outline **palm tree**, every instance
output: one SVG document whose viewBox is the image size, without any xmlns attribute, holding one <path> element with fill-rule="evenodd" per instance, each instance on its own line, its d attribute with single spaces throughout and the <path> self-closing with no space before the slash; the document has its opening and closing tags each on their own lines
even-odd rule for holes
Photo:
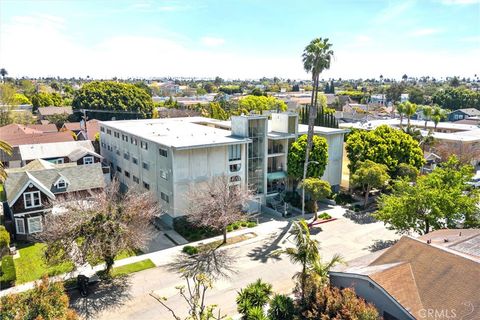
<svg viewBox="0 0 480 320">
<path fill-rule="evenodd" d="M 405 103 L 401 103 L 397 105 L 397 111 L 400 117 L 400 128 L 403 129 L 402 125 L 403 121 L 403 117 L 405 113 L 406 109 Z"/>
<path fill-rule="evenodd" d="M 337 254 L 335 254 L 331 259 L 331 260 L 325 263 L 323 262 L 319 259 L 311 268 L 311 273 L 321 285 L 327 284 L 329 279 L 329 272 L 335 265 L 340 264 L 345 264 L 345 261 L 341 255 Z"/>
<path fill-rule="evenodd" d="M 329 69 L 331 60 L 333 55 L 333 50 L 331 50 L 332 45 L 328 43 L 328 39 L 317 38 L 312 40 L 308 46 L 304 50 L 302 57 L 304 68 L 307 73 L 312 72 L 312 77 L 313 85 L 308 123 L 307 145 L 305 159 L 303 176 L 303 180 L 306 178 L 309 161 L 309 152 L 312 147 L 314 130 L 314 121 L 317 115 L 317 101 L 319 86 L 319 76 L 324 69 Z M 304 214 L 305 204 L 305 191 L 302 187 L 302 214 Z"/>
<path fill-rule="evenodd" d="M 405 114 L 407 117 L 407 130 L 410 130 L 410 121 L 412 116 L 416 113 L 417 109 L 417 105 L 408 101 L 406 101 L 405 104 Z"/>
<path fill-rule="evenodd" d="M 292 231 L 295 247 L 287 248 L 283 250 L 278 250 L 274 252 L 275 255 L 286 254 L 294 264 L 301 264 L 302 270 L 294 275 L 294 279 L 297 279 L 300 285 L 301 299 L 303 301 L 305 297 L 305 289 L 309 271 L 320 259 L 319 242 L 311 237 L 310 231 L 307 222 L 303 219 L 293 223 Z"/>
<path fill-rule="evenodd" d="M 5 76 L 9 74 L 8 73 L 6 69 L 5 68 L 1 68 L 0 70 L 0 74 L 2 77 L 3 83 L 5 80 Z"/>
<path fill-rule="evenodd" d="M 12 148 L 8 143 L 1 140 L 0 141 L 0 152 L 6 153 L 7 155 L 11 155 L 12 153 Z M 7 174 L 5 170 L 5 168 L 2 162 L 0 160 L 0 183 L 3 183 L 5 180 L 7 176 Z"/>
<path fill-rule="evenodd" d="M 436 104 L 433 109 L 431 118 L 434 123 L 434 132 L 436 129 L 438 124 L 445 116 L 445 111 L 438 106 Z"/>
<path fill-rule="evenodd" d="M 427 124 L 428 120 L 430 120 L 432 116 L 432 111 L 433 111 L 431 107 L 429 106 L 423 106 L 422 109 L 422 113 L 425 121 L 425 125 L 424 129 L 427 130 Z"/>
</svg>

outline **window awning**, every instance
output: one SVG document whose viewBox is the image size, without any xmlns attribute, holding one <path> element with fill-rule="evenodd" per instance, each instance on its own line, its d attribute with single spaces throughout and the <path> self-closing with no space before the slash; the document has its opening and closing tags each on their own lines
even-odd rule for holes
<svg viewBox="0 0 480 320">
<path fill-rule="evenodd" d="M 287 176 L 286 172 L 282 171 L 277 171 L 279 172 L 275 172 L 269 173 L 267 175 L 267 180 L 270 181 L 282 179 L 286 178 Z"/>
</svg>

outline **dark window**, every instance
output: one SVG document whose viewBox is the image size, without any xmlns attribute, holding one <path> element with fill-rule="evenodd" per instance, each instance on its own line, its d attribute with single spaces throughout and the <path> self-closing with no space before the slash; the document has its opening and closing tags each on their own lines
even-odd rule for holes
<svg viewBox="0 0 480 320">
<path fill-rule="evenodd" d="M 129 178 L 130 177 L 130 173 L 128 171 L 124 171 L 124 173 L 125 177 Z"/>
<path fill-rule="evenodd" d="M 134 175 L 133 174 L 132 178 L 134 182 L 138 184 L 139 182 L 139 178 Z"/>
<path fill-rule="evenodd" d="M 168 203 L 169 203 L 169 196 L 162 192 L 161 193 L 161 199 Z"/>
<path fill-rule="evenodd" d="M 135 145 L 137 145 L 137 139 L 132 137 L 131 138 L 131 143 Z"/>
<path fill-rule="evenodd" d="M 148 150 L 148 143 L 143 141 L 141 141 L 141 148 L 147 150 Z"/>
<path fill-rule="evenodd" d="M 121 167 L 117 166 L 116 170 L 120 173 L 122 172 L 122 171 Z"/>
<path fill-rule="evenodd" d="M 107 129 L 107 134 L 111 135 L 111 130 L 109 129 Z"/>
<path fill-rule="evenodd" d="M 168 151 L 166 149 L 160 148 L 159 150 L 159 154 L 164 157 L 168 157 Z"/>
<path fill-rule="evenodd" d="M 124 159 L 129 160 L 129 154 L 128 153 L 124 153 Z"/>
<path fill-rule="evenodd" d="M 148 183 L 144 182 L 143 181 L 143 185 L 145 189 L 150 190 L 150 185 Z"/>
<path fill-rule="evenodd" d="M 104 127 L 100 127 L 100 131 L 102 132 L 106 132 L 105 131 Z"/>
<path fill-rule="evenodd" d="M 149 170 L 149 164 L 145 162 L 143 162 L 142 165 L 143 169 L 148 170 Z"/>
<path fill-rule="evenodd" d="M 241 145 L 229 145 L 228 147 L 229 157 L 229 161 L 232 161 L 241 160 Z"/>
</svg>

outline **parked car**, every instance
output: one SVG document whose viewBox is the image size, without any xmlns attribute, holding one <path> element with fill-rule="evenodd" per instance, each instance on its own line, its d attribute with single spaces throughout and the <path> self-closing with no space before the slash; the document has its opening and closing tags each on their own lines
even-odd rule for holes
<svg viewBox="0 0 480 320">
<path fill-rule="evenodd" d="M 475 188 L 480 188 L 480 171 L 477 171 L 476 175 L 468 182 L 467 182 L 468 184 L 473 186 Z"/>
</svg>

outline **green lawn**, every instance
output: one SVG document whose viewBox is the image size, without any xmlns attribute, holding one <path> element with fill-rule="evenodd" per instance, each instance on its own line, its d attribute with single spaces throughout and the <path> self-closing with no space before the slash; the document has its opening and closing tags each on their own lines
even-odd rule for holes
<svg viewBox="0 0 480 320">
<path fill-rule="evenodd" d="M 155 267 L 155 264 L 149 259 L 145 259 L 147 260 L 141 260 L 141 261 L 126 265 L 118 267 L 113 268 L 112 275 L 115 276 L 120 276 L 125 275 L 136 272 Z"/>
<path fill-rule="evenodd" d="M 46 245 L 39 243 L 33 244 L 22 244 L 17 246 L 17 249 L 20 253 L 20 257 L 14 260 L 15 268 L 17 277 L 16 284 L 19 284 L 40 279 L 44 275 L 46 274 L 50 276 L 61 274 L 71 271 L 74 267 L 72 263 L 64 263 L 54 266 L 48 266 L 43 259 L 43 251 Z"/>
</svg>

